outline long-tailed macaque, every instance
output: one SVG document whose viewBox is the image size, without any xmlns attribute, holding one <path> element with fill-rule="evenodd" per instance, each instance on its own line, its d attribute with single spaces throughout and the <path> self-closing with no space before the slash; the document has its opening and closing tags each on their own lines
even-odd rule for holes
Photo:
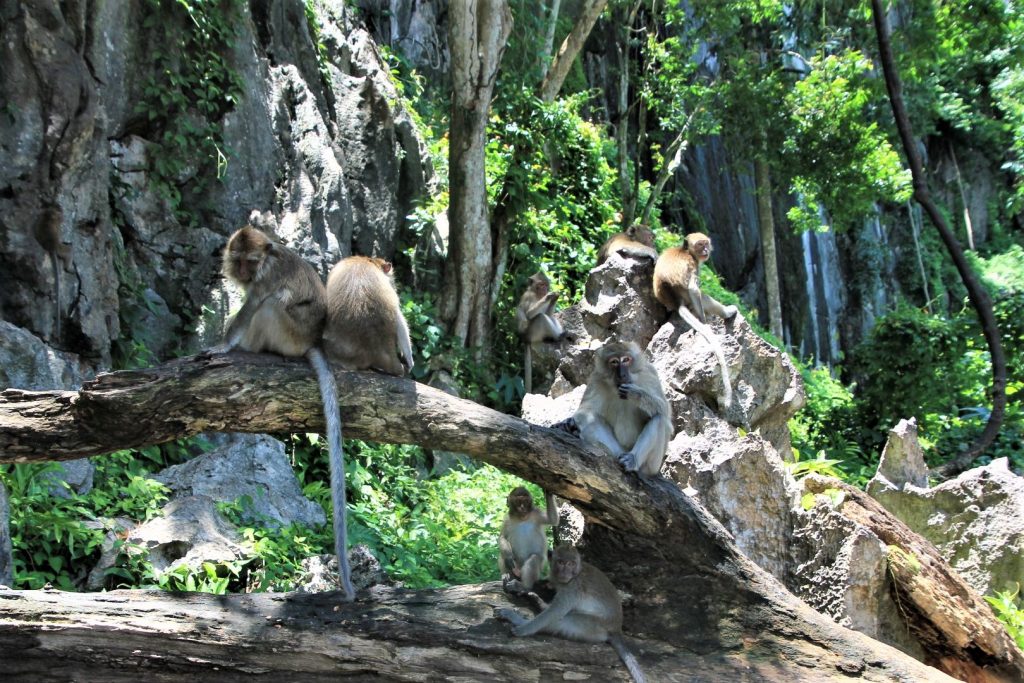
<svg viewBox="0 0 1024 683">
<path fill-rule="evenodd" d="M 653 290 L 656 298 L 671 312 L 677 311 L 684 321 L 705 338 L 712 348 L 721 367 L 723 390 L 718 400 L 722 408 L 728 407 L 732 400 L 732 388 L 722 346 L 706 324 L 706 311 L 729 321 L 739 311 L 734 305 L 725 306 L 700 290 L 699 281 L 699 266 L 709 259 L 712 249 L 711 239 L 702 233 L 692 233 L 687 235 L 683 246 L 668 249 L 659 257 L 654 270 Z"/>
<path fill-rule="evenodd" d="M 383 259 L 352 255 L 333 266 L 327 281 L 327 320 L 323 339 L 324 351 L 330 360 L 347 370 L 375 369 L 400 377 L 413 368 L 414 363 L 408 325 L 402 313 L 399 298 L 392 281 L 392 265 Z"/>
<path fill-rule="evenodd" d="M 535 508 L 531 494 L 525 487 L 517 487 L 507 496 L 508 512 L 499 537 L 499 569 L 505 589 L 520 593 L 530 591 L 539 578 L 546 560 L 548 544 L 545 526 L 558 526 L 559 511 L 553 494 L 546 494 L 546 514 Z"/>
<path fill-rule="evenodd" d="M 623 232 L 615 233 L 602 245 L 598 253 L 597 265 L 603 264 L 611 254 L 617 252 L 632 258 L 649 258 L 655 261 L 658 259 L 658 253 L 655 247 L 654 235 L 648 226 L 641 224 L 633 224 Z"/>
<path fill-rule="evenodd" d="M 558 343 L 568 336 L 555 316 L 555 307 L 558 295 L 550 290 L 550 279 L 542 272 L 538 272 L 529 278 L 529 285 L 521 297 L 516 310 L 517 331 L 523 339 L 525 344 L 524 359 L 524 383 L 526 393 L 532 393 L 532 344 L 542 342 Z"/>
<path fill-rule="evenodd" d="M 306 357 L 317 376 L 327 428 L 332 501 L 334 512 L 335 547 L 338 558 L 341 584 L 346 600 L 354 600 L 355 593 L 351 583 L 347 549 L 345 483 L 342 444 L 342 431 L 335 379 L 328 363 L 318 345 L 324 328 L 327 309 L 324 286 L 313 267 L 287 248 L 270 240 L 266 234 L 247 224 L 231 236 L 223 256 L 223 274 L 245 291 L 245 303 L 230 323 L 225 339 L 213 352 L 226 352 L 236 348 L 252 352 L 270 352 L 291 357 Z"/>
<path fill-rule="evenodd" d="M 551 580 L 556 590 L 556 595 L 550 604 L 545 604 L 539 597 L 535 597 L 542 611 L 532 619 L 527 619 L 512 609 L 499 609 L 496 615 L 514 625 L 512 631 L 515 636 L 527 636 L 544 633 L 584 642 L 607 642 L 614 647 L 636 683 L 644 683 L 645 677 L 637 660 L 624 643 L 621 636 L 623 617 L 621 600 L 617 591 L 605 574 L 595 567 L 583 562 L 577 550 L 572 546 L 560 545 L 551 554 Z"/>
<path fill-rule="evenodd" d="M 672 433 L 671 408 L 664 394 L 657 372 L 634 342 L 610 342 L 597 351 L 593 370 L 589 376 L 583 398 L 573 418 L 584 441 L 593 446 L 599 446 L 610 452 L 626 470 L 648 476 L 659 474 Z"/>
<path fill-rule="evenodd" d="M 63 312 L 61 301 L 61 278 L 62 264 L 67 264 L 70 248 L 61 241 L 61 228 L 63 220 L 63 213 L 58 205 L 54 204 L 42 210 L 37 219 L 33 229 L 33 235 L 42 248 L 48 253 L 54 279 L 55 310 L 54 315 L 54 334 L 57 341 L 61 341 L 61 325 Z"/>
</svg>

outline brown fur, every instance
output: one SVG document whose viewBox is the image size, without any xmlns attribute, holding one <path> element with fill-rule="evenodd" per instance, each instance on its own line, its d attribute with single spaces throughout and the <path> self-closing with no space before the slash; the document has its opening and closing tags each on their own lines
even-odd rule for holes
<svg viewBox="0 0 1024 683">
<path fill-rule="evenodd" d="M 588 378 L 586 390 L 574 417 L 583 439 L 593 446 L 603 447 L 623 465 L 627 471 L 637 471 L 646 476 L 658 475 L 673 431 L 671 409 L 664 394 L 657 372 L 634 342 L 610 342 L 597 351 L 593 370 Z"/>
<path fill-rule="evenodd" d="M 54 281 L 55 306 L 54 315 L 54 338 L 59 342 L 61 338 L 61 321 L 63 312 L 61 302 L 61 266 L 67 264 L 71 249 L 61 241 L 61 229 L 63 221 L 63 213 L 59 206 L 52 205 L 42 211 L 33 227 L 33 235 L 42 248 L 46 251 L 50 262 Z"/>
<path fill-rule="evenodd" d="M 270 352 L 291 357 L 301 357 L 319 341 L 326 318 L 326 298 L 324 288 L 315 270 L 291 250 L 270 240 L 264 233 L 248 225 L 235 232 L 230 239 L 224 253 L 223 274 L 244 290 L 246 297 L 242 308 L 229 325 L 226 341 L 230 348 L 238 347 L 250 352 Z"/>
<path fill-rule="evenodd" d="M 634 224 L 625 231 L 614 234 L 602 245 L 598 253 L 597 265 L 603 264 L 611 254 L 617 252 L 631 258 L 650 258 L 655 261 L 658 257 L 658 253 L 655 247 L 654 235 L 648 226 L 641 224 Z"/>
<path fill-rule="evenodd" d="M 676 312 L 710 344 L 720 364 L 724 389 L 718 400 L 723 408 L 728 406 L 733 398 L 728 369 L 721 344 L 706 325 L 706 312 L 729 320 L 739 312 L 735 306 L 725 306 L 700 290 L 699 275 L 700 266 L 710 258 L 712 247 L 711 239 L 702 233 L 691 233 L 686 236 L 684 246 L 667 249 L 659 258 L 655 266 L 653 283 L 655 296 L 671 313 Z"/>
<path fill-rule="evenodd" d="M 392 375 L 401 376 L 414 365 L 407 324 L 401 311 L 399 298 L 392 281 L 391 264 L 380 258 L 354 256 L 341 260 L 332 270 L 327 281 L 327 325 L 324 334 L 324 349 L 330 360 L 349 370 L 377 369 Z"/>
</svg>

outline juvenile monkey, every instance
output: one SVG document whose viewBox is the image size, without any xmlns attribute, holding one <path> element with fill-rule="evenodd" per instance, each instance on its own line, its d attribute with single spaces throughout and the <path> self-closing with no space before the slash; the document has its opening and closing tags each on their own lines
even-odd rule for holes
<svg viewBox="0 0 1024 683">
<path fill-rule="evenodd" d="M 70 252 L 69 247 L 61 242 L 61 228 L 63 221 L 63 213 L 59 206 L 54 204 L 49 206 L 41 211 L 33 227 L 33 234 L 38 243 L 48 254 L 55 282 L 54 289 L 55 298 L 54 327 L 55 338 L 58 342 L 61 338 L 61 321 L 63 312 L 61 301 L 61 266 L 66 263 Z"/>
<path fill-rule="evenodd" d="M 414 364 L 408 325 L 401 311 L 399 298 L 392 281 L 392 264 L 382 259 L 360 256 L 352 256 L 342 260 L 333 267 L 327 280 L 327 319 L 323 341 L 325 354 L 333 362 L 348 370 L 376 369 L 395 376 L 403 376 Z"/>
<path fill-rule="evenodd" d="M 531 494 L 525 487 L 516 487 L 507 497 L 508 513 L 502 527 L 499 539 L 499 569 L 505 589 L 520 592 L 530 592 L 539 578 L 545 562 L 548 544 L 545 526 L 558 526 L 559 513 L 553 493 L 546 494 L 546 514 L 535 508 Z"/>
<path fill-rule="evenodd" d="M 712 348 L 721 368 L 723 391 L 718 400 L 722 408 L 728 407 L 732 400 L 732 389 L 723 349 L 720 343 L 706 324 L 706 312 L 712 313 L 726 320 L 732 319 L 738 312 L 737 306 L 725 306 L 700 290 L 699 281 L 699 266 L 709 259 L 712 249 L 711 239 L 702 233 L 692 233 L 685 236 L 684 246 L 669 248 L 659 257 L 654 270 L 653 288 L 655 296 L 670 312 L 677 311 L 684 321 L 705 338 Z"/>
<path fill-rule="evenodd" d="M 593 370 L 589 376 L 583 398 L 573 418 L 583 440 L 592 446 L 599 446 L 610 452 L 626 470 L 648 476 L 659 474 L 672 433 L 671 408 L 664 394 L 656 371 L 636 344 L 632 342 L 610 342 L 597 351 Z"/>
<path fill-rule="evenodd" d="M 612 253 L 620 252 L 631 258 L 649 258 L 655 262 L 658 258 L 658 253 L 655 247 L 654 235 L 648 226 L 641 224 L 634 224 L 624 231 L 612 235 L 601 247 L 599 251 L 596 265 L 602 265 Z"/>
<path fill-rule="evenodd" d="M 560 545 L 551 554 L 551 580 L 556 590 L 556 594 L 550 605 L 535 597 L 542 611 L 531 620 L 510 609 L 498 609 L 497 616 L 511 623 L 514 636 L 527 636 L 544 633 L 584 642 L 609 642 L 617 652 L 636 683 L 642 683 L 646 680 L 637 660 L 627 647 L 621 637 L 623 614 L 619 594 L 605 574 L 595 567 L 583 562 L 577 550 L 572 546 Z"/>
<path fill-rule="evenodd" d="M 525 344 L 524 359 L 524 383 L 526 393 L 532 393 L 532 344 L 542 342 L 559 342 L 566 338 L 566 334 L 562 326 L 555 316 L 555 306 L 559 294 L 550 291 L 550 281 L 544 273 L 539 271 L 528 279 L 529 285 L 521 297 L 516 312 L 517 331 L 523 338 Z"/>
<path fill-rule="evenodd" d="M 354 600 L 355 593 L 351 583 L 347 549 L 345 485 L 340 414 L 337 399 L 337 388 L 331 369 L 318 346 L 324 327 L 327 307 L 324 287 L 313 267 L 287 248 L 270 240 L 266 234 L 247 224 L 231 236 L 223 254 L 223 274 L 245 292 L 245 300 L 241 309 L 231 321 L 224 342 L 211 352 L 222 353 L 237 348 L 252 352 L 269 352 L 291 357 L 306 357 L 317 376 L 327 428 L 332 501 L 334 512 L 334 531 L 341 583 L 347 601 Z"/>
</svg>

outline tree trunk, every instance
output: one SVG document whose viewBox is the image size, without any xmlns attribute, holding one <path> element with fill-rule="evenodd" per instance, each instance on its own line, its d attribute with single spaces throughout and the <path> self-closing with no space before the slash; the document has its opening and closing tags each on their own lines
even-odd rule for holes
<svg viewBox="0 0 1024 683">
<path fill-rule="evenodd" d="M 586 559 L 605 570 L 620 589 L 628 593 L 625 630 L 651 680 L 693 680 L 692 670 L 715 680 L 791 681 L 851 676 L 868 681 L 949 679 L 895 650 L 842 627 L 811 609 L 738 551 L 727 531 L 695 500 L 663 477 L 644 479 L 625 473 L 613 459 L 586 449 L 577 438 L 514 418 L 406 379 L 369 373 L 336 372 L 346 436 L 466 453 L 529 480 L 574 504 L 587 521 Z M 6 681 L 15 671 L 26 680 L 60 679 L 72 670 L 107 680 L 137 679 L 141 665 L 165 678 L 188 674 L 207 680 L 234 680 L 261 671 L 281 680 L 283 670 L 308 672 L 311 679 L 346 673 L 395 680 L 423 679 L 425 669 L 466 679 L 498 677 L 525 680 L 575 677 L 578 671 L 596 681 L 625 676 L 609 649 L 546 638 L 513 639 L 491 616 L 491 609 L 506 602 L 494 586 L 415 592 L 372 590 L 353 605 L 339 604 L 332 593 L 314 596 L 244 595 L 223 597 L 122 592 L 85 596 L 29 591 L 0 592 L 0 649 Z M 257 353 L 182 358 L 153 368 L 101 375 L 78 391 L 6 391 L 0 394 L 0 463 L 68 459 L 163 442 L 205 431 L 300 432 L 323 429 L 316 379 L 306 363 Z M 1013 680 L 1024 674 L 1017 662 L 988 659 L 990 680 Z M 989 655 L 980 648 L 964 647 L 964 657 Z"/>
<path fill-rule="evenodd" d="M 970 447 L 933 471 L 934 475 L 947 478 L 962 472 L 991 445 L 998 434 L 1004 415 L 1006 403 L 1006 362 L 990 299 L 971 269 L 962 249 L 938 208 L 931 198 L 923 165 L 902 99 L 902 86 L 892 51 L 888 22 L 880 0 L 872 0 L 873 17 L 886 86 L 894 116 L 913 179 L 914 197 L 922 207 L 937 230 L 958 271 L 969 298 L 978 315 L 989 349 L 992 368 L 992 409 L 983 432 Z"/>
<path fill-rule="evenodd" d="M 582 10 L 579 18 L 570 33 L 564 40 L 547 73 L 539 89 L 539 95 L 542 101 L 551 103 L 558 94 L 571 67 L 597 20 L 607 4 L 608 0 L 588 0 Z"/>
<path fill-rule="evenodd" d="M 683 157 L 689 146 L 688 136 L 693 122 L 700 111 L 700 107 L 696 107 L 690 114 L 682 129 L 665 150 L 665 161 L 652 188 L 641 215 L 640 223 L 649 224 L 650 215 L 666 183 L 681 163 Z"/>
<path fill-rule="evenodd" d="M 759 225 L 765 274 L 766 296 L 767 294 L 770 330 L 780 341 L 784 339 L 783 332 L 775 235 L 775 231 L 772 202 L 772 187 L 768 162 L 761 156 L 756 156 L 754 163 Z"/>
<path fill-rule="evenodd" d="M 511 29 L 512 19 L 506 0 L 481 0 L 477 3 L 455 2 L 449 6 L 452 94 L 449 148 L 449 217 L 450 232 L 442 312 L 449 325 L 449 331 L 460 339 L 464 345 L 486 349 L 489 337 L 493 248 L 487 201 L 485 162 L 486 128 L 491 97 L 501 57 Z"/>
<path fill-rule="evenodd" d="M 548 22 L 545 34 L 545 38 L 542 55 L 543 60 L 542 73 L 542 79 L 546 78 L 549 71 L 554 56 L 552 55 L 554 39 L 557 26 L 560 9 L 561 0 L 552 0 L 548 18 Z"/>
</svg>

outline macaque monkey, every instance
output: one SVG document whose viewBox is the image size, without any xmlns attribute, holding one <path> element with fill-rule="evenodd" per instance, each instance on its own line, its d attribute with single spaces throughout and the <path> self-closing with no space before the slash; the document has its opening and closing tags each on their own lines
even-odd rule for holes
<svg viewBox="0 0 1024 683">
<path fill-rule="evenodd" d="M 538 634 L 548 634 L 584 642 L 609 642 L 617 652 L 636 683 L 642 683 L 646 680 L 637 660 L 627 647 L 621 637 L 623 616 L 621 600 L 617 591 L 605 574 L 595 567 L 582 561 L 578 551 L 570 545 L 559 545 L 551 554 L 551 580 L 556 590 L 556 595 L 550 604 L 544 603 L 539 597 L 535 597 L 542 611 L 532 619 L 526 619 L 513 609 L 499 609 L 497 617 L 512 623 L 514 636 L 528 636 Z"/>
<path fill-rule="evenodd" d="M 523 338 L 525 343 L 524 362 L 524 383 L 526 393 L 532 393 L 532 344 L 542 342 L 560 343 L 567 336 L 562 326 L 555 316 L 555 306 L 559 294 L 550 291 L 550 281 L 544 273 L 540 271 L 530 277 L 528 287 L 521 297 L 516 312 L 517 331 Z"/>
<path fill-rule="evenodd" d="M 352 256 L 342 260 L 333 267 L 327 280 L 327 319 L 323 342 L 326 355 L 333 362 L 348 370 L 376 369 L 400 377 L 413 368 L 414 363 L 408 325 L 401 311 L 400 301 L 392 280 L 392 264 L 382 259 L 360 256 Z"/>
<path fill-rule="evenodd" d="M 702 233 L 692 233 L 687 235 L 683 246 L 668 249 L 659 257 L 654 270 L 653 288 L 655 296 L 670 312 L 677 311 L 684 321 L 705 338 L 712 347 L 721 367 L 723 390 L 719 398 L 720 407 L 725 408 L 732 403 L 732 391 L 728 369 L 722 347 L 706 324 L 706 312 L 712 313 L 726 320 L 732 319 L 738 312 L 737 306 L 725 306 L 700 290 L 699 283 L 699 266 L 709 259 L 712 250 L 711 239 Z"/>
<path fill-rule="evenodd" d="M 624 231 L 612 235 L 601 247 L 599 251 L 596 265 L 602 265 L 612 253 L 621 253 L 630 258 L 649 258 L 656 261 L 658 257 L 658 253 L 655 247 L 654 235 L 648 226 L 641 224 L 634 224 Z"/>
<path fill-rule="evenodd" d="M 539 578 L 546 559 L 548 545 L 545 526 L 556 527 L 559 521 L 559 513 L 553 493 L 546 494 L 546 514 L 535 508 L 531 494 L 525 487 L 516 487 L 507 497 L 508 513 L 502 527 L 499 539 L 499 569 L 502 576 L 503 586 L 507 591 L 512 584 L 514 592 L 529 592 Z"/>
<path fill-rule="evenodd" d="M 328 363 L 318 345 L 324 328 L 327 308 L 324 286 L 313 267 L 283 245 L 273 242 L 264 233 L 247 224 L 231 236 L 223 256 L 223 274 L 245 291 L 245 300 L 241 309 L 231 321 L 223 344 L 213 349 L 214 353 L 226 352 L 236 348 L 252 352 L 269 352 L 291 357 L 306 357 L 317 376 L 327 428 L 332 501 L 334 512 L 335 549 L 338 557 L 340 578 L 346 601 L 356 597 L 351 582 L 347 551 L 345 480 L 342 445 L 342 431 L 335 379 Z"/>
<path fill-rule="evenodd" d="M 47 207 L 39 215 L 33 229 L 33 234 L 38 243 L 48 254 L 55 282 L 54 289 L 55 296 L 54 329 L 55 340 L 60 341 L 61 337 L 61 322 L 62 318 L 61 289 L 60 285 L 62 265 L 67 263 L 70 250 L 61 240 L 61 229 L 63 221 L 63 213 L 60 207 L 54 204 Z"/>
<path fill-rule="evenodd" d="M 589 376 L 583 398 L 573 418 L 584 441 L 591 445 L 603 448 L 610 452 L 626 470 L 648 476 L 659 474 L 673 430 L 671 408 L 664 394 L 657 372 L 634 342 L 610 342 L 597 351 L 593 370 Z"/>
</svg>

